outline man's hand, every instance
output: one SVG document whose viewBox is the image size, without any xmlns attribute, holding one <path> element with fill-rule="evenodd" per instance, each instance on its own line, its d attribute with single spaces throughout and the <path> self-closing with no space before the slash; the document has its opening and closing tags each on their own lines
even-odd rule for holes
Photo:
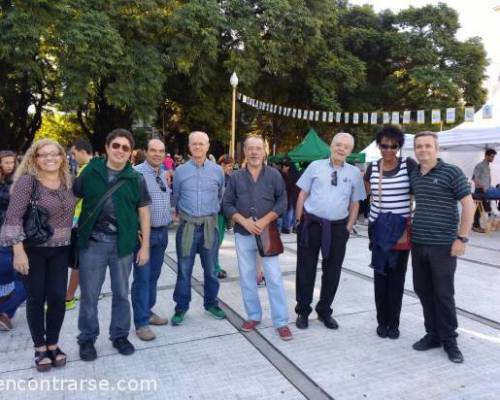
<svg viewBox="0 0 500 400">
<path fill-rule="evenodd" d="M 29 263 L 28 258 L 24 250 L 21 251 L 15 252 L 14 251 L 13 263 L 14 269 L 20 273 L 24 275 L 28 275 L 29 269 Z"/>
<path fill-rule="evenodd" d="M 264 218 L 262 218 L 254 222 L 254 225 L 258 231 L 258 234 L 262 233 L 262 232 L 268 224 L 269 223 L 265 221 Z"/>
<path fill-rule="evenodd" d="M 451 249 L 451 256 L 462 256 L 465 252 L 465 243 L 458 239 L 456 239 L 453 243 Z"/>
<path fill-rule="evenodd" d="M 240 223 L 246 230 L 252 234 L 257 235 L 261 234 L 262 229 L 255 223 L 258 221 L 254 221 L 250 216 L 249 218 L 245 218 L 240 221 Z"/>
<path fill-rule="evenodd" d="M 137 265 L 140 266 L 144 266 L 149 260 L 149 246 L 143 246 L 145 245 L 141 246 L 137 254 L 136 261 Z"/>
</svg>

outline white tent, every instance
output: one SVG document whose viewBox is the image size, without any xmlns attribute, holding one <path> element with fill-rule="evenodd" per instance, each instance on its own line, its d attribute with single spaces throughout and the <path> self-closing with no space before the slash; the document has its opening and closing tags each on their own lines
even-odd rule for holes
<svg viewBox="0 0 500 400">
<path fill-rule="evenodd" d="M 464 172 L 468 178 L 472 177 L 474 166 L 484 158 L 484 150 L 487 148 L 495 148 L 499 154 L 491 165 L 492 175 L 492 181 L 494 185 L 500 183 L 500 87 L 499 85 L 489 100 L 480 110 L 476 112 L 473 122 L 465 122 L 450 130 L 441 132 L 439 134 L 440 157 L 445 161 L 459 166 Z M 407 155 L 413 155 L 413 138 L 406 137 L 405 145 L 402 152 Z M 483 118 L 483 112 L 488 108 L 491 112 L 491 118 Z"/>
</svg>

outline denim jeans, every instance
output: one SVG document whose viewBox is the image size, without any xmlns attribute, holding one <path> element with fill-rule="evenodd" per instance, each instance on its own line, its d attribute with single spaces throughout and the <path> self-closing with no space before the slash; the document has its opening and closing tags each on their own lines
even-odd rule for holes
<svg viewBox="0 0 500 400">
<path fill-rule="evenodd" d="M 294 225 L 295 221 L 295 207 L 288 207 L 288 208 L 285 212 L 282 217 L 283 219 L 282 225 L 282 229 L 289 230 L 291 231 Z"/>
<path fill-rule="evenodd" d="M 121 337 L 125 337 L 129 334 L 131 318 L 128 296 L 129 284 L 129 278 L 133 261 L 133 254 L 120 258 L 118 255 L 117 242 L 107 242 L 90 240 L 87 248 L 79 251 L 80 271 L 80 288 L 81 294 L 78 326 L 80 331 L 78 338 L 79 342 L 86 341 L 95 341 L 99 333 L 98 310 L 98 299 L 106 274 L 106 270 L 109 264 L 112 295 L 112 312 L 109 332 L 111 340 Z"/>
<path fill-rule="evenodd" d="M 15 313 L 20 305 L 25 301 L 27 296 L 25 288 L 23 282 L 19 279 L 16 278 L 15 282 L 15 286 L 14 290 L 8 298 L 7 300 L 0 304 L 0 314 L 5 313 L 11 319 L 14 317 Z"/>
<path fill-rule="evenodd" d="M 134 314 L 134 322 L 136 329 L 138 329 L 149 324 L 149 319 L 151 315 L 151 311 L 156 302 L 157 292 L 157 283 L 160 276 L 168 241 L 168 226 L 151 228 L 150 243 L 150 259 L 144 266 L 138 266 L 134 261 L 134 277 L 132 285 L 131 294 L 132 305 Z"/>
<path fill-rule="evenodd" d="M 256 267 L 257 247 L 254 235 L 243 235 L 235 232 L 235 241 L 240 277 L 240 283 L 244 305 L 249 320 L 261 321 L 262 317 L 262 310 L 259 298 L 256 277 Z M 278 256 L 272 257 L 262 257 L 265 278 L 271 310 L 271 314 L 273 325 L 277 328 L 288 325 L 288 308 L 287 303 Z"/>
<path fill-rule="evenodd" d="M 173 296 L 173 299 L 176 304 L 175 311 L 184 312 L 188 310 L 191 299 L 191 279 L 196 253 L 200 255 L 201 262 L 204 272 L 204 306 L 206 309 L 211 306 L 218 306 L 217 296 L 219 289 L 219 281 L 216 276 L 215 271 L 215 263 L 219 244 L 217 232 L 215 232 L 215 239 L 210 249 L 204 248 L 204 240 L 203 225 L 196 226 L 193 237 L 193 242 L 189 256 L 182 257 L 182 235 L 185 223 L 182 223 L 179 227 L 176 236 L 176 246 L 178 265 L 178 271 L 176 284 Z"/>
</svg>

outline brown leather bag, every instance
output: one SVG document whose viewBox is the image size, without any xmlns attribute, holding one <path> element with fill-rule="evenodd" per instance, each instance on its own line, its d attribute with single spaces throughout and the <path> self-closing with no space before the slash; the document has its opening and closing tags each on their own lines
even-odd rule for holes
<svg viewBox="0 0 500 400">
<path fill-rule="evenodd" d="M 255 235 L 259 254 L 262 257 L 267 257 L 276 256 L 284 252 L 284 248 L 280 236 L 276 219 L 267 225 L 263 230 L 260 235 Z"/>
</svg>

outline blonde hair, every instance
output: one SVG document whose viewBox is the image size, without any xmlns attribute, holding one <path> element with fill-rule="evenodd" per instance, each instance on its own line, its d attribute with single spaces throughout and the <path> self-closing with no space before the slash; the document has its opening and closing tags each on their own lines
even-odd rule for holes
<svg viewBox="0 0 500 400">
<path fill-rule="evenodd" d="M 16 171 L 15 176 L 15 180 L 24 175 L 30 175 L 40 178 L 40 170 L 36 161 L 38 151 L 42 148 L 48 145 L 53 145 L 57 147 L 62 158 L 62 162 L 59 171 L 59 175 L 63 186 L 67 189 L 71 188 L 71 177 L 69 169 L 69 165 L 64 148 L 57 142 L 51 139 L 42 139 L 33 143 L 26 152 L 22 161 Z"/>
</svg>

